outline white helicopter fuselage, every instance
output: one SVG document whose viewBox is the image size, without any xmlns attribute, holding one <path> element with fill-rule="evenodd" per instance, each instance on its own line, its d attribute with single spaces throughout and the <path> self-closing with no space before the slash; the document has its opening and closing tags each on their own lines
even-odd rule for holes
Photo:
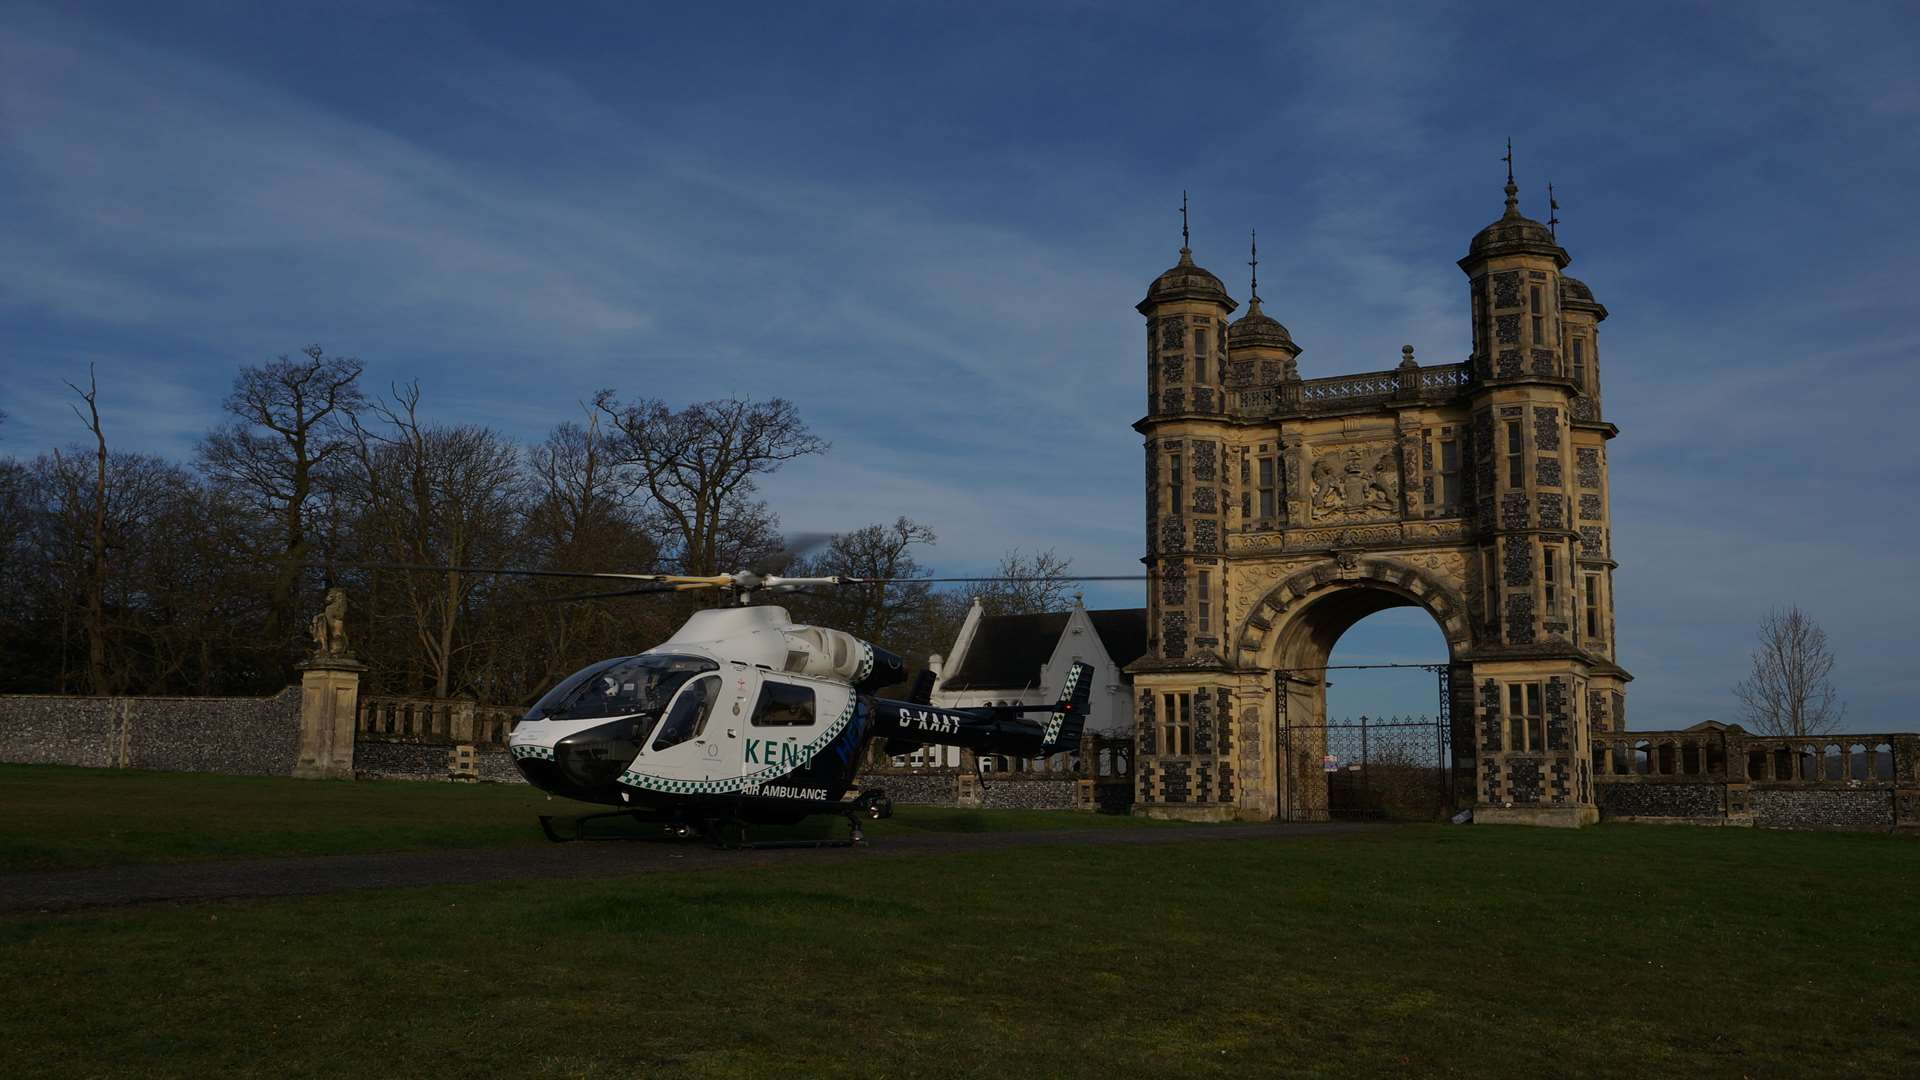
<svg viewBox="0 0 1920 1080">
<path fill-rule="evenodd" d="M 558 686 L 513 729 L 508 748 L 527 779 L 555 795 L 625 807 L 668 809 L 685 804 L 778 799 L 837 801 L 851 784 L 871 717 L 857 685 L 874 671 L 875 649 L 843 632 L 794 624 L 783 608 L 763 606 L 702 611 L 694 615 L 673 637 L 642 654 L 594 665 Z"/>
</svg>

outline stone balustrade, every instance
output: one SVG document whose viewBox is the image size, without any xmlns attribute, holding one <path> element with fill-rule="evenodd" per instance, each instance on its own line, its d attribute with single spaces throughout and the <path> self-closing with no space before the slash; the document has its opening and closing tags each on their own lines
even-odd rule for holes
<svg viewBox="0 0 1920 1080">
<path fill-rule="evenodd" d="M 1920 735 L 1841 733 L 1796 738 L 1753 735 L 1736 731 L 1627 731 L 1595 734 L 1592 739 L 1592 768 L 1602 819 L 1640 820 L 1794 828 L 1867 829 L 1920 828 Z"/>
</svg>

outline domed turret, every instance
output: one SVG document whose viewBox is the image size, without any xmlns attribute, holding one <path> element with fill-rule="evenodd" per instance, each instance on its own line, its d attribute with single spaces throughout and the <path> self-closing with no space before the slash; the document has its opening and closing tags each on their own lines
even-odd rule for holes
<svg viewBox="0 0 1920 1080">
<path fill-rule="evenodd" d="M 1150 315 L 1155 307 L 1165 304 L 1180 301 L 1200 301 L 1218 304 L 1230 312 L 1238 306 L 1227 293 L 1220 279 L 1194 262 L 1189 248 L 1182 246 L 1178 263 L 1158 277 L 1151 285 L 1146 296 L 1135 308 L 1144 315 Z"/>
<path fill-rule="evenodd" d="M 1570 261 L 1570 256 L 1558 245 L 1551 229 L 1546 225 L 1523 216 L 1517 208 L 1517 187 L 1510 175 L 1505 187 L 1505 210 L 1501 218 L 1484 228 L 1473 237 L 1466 257 L 1458 262 L 1463 269 L 1501 255 L 1539 255 L 1554 259 L 1557 267 L 1565 267 Z"/>
<path fill-rule="evenodd" d="M 1263 311 L 1257 294 L 1251 298 L 1246 314 L 1231 324 L 1229 331 L 1230 351 L 1237 352 L 1243 349 L 1268 348 L 1278 349 L 1297 356 L 1301 350 L 1293 341 L 1286 327 Z"/>
</svg>

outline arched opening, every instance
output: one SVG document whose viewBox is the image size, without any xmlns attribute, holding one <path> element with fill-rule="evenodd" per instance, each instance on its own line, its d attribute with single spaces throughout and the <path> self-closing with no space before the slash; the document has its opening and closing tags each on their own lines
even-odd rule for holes
<svg viewBox="0 0 1920 1080">
<path fill-rule="evenodd" d="M 1434 583 L 1402 568 L 1398 573 L 1282 582 L 1256 608 L 1241 647 L 1254 646 L 1257 665 L 1274 671 L 1274 718 L 1277 737 L 1277 816 L 1293 820 L 1340 818 L 1436 818 L 1451 811 L 1455 786 L 1450 709 L 1443 706 L 1443 687 L 1465 639 L 1459 604 Z"/>
</svg>

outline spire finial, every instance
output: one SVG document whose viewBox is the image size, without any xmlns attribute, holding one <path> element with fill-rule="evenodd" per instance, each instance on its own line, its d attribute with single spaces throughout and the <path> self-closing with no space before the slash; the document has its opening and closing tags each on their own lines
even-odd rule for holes
<svg viewBox="0 0 1920 1080">
<path fill-rule="evenodd" d="M 1559 207 L 1554 194 L 1554 188 L 1550 180 L 1547 185 L 1549 197 L 1549 207 L 1550 215 L 1547 223 L 1553 237 L 1557 242 L 1557 226 L 1558 222 L 1557 213 Z"/>
<path fill-rule="evenodd" d="M 1512 148 L 1511 137 L 1506 139 L 1506 152 L 1502 160 L 1506 162 L 1506 181 L 1504 190 L 1506 198 L 1506 214 L 1510 216 L 1517 216 L 1517 195 L 1518 189 L 1514 181 Z"/>
<path fill-rule="evenodd" d="M 1250 303 L 1256 306 L 1259 302 L 1257 269 L 1258 265 L 1257 246 L 1257 230 L 1250 229 L 1250 241 L 1251 255 L 1249 264 L 1252 269 L 1251 280 L 1251 290 Z"/>
<path fill-rule="evenodd" d="M 1182 252 L 1190 252 L 1189 209 L 1188 192 L 1183 189 L 1181 210 L 1182 220 Z"/>
</svg>

